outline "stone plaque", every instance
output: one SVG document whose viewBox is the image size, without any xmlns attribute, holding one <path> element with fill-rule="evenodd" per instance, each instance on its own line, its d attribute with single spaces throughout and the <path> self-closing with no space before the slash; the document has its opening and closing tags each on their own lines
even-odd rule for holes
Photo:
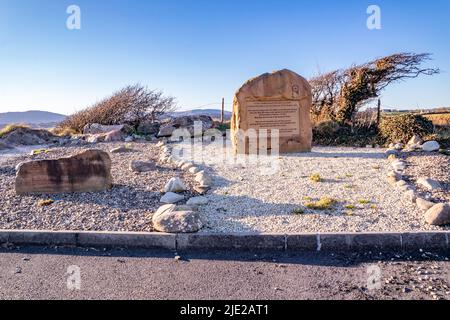
<svg viewBox="0 0 450 320">
<path fill-rule="evenodd" d="M 265 129 L 269 130 L 278 129 L 281 137 L 286 137 L 298 135 L 300 134 L 300 105 L 298 101 L 271 100 L 273 101 L 248 101 L 246 109 L 247 111 L 248 127 L 255 129 Z"/>
<path fill-rule="evenodd" d="M 310 116 L 312 101 L 311 87 L 306 79 L 287 69 L 271 73 L 267 73 L 246 82 L 236 93 L 233 105 L 233 115 L 231 123 L 231 139 L 235 153 L 243 153 L 247 154 L 255 152 L 265 154 L 277 150 L 281 153 L 310 152 L 312 147 L 312 126 Z M 279 132 L 279 138 L 270 132 L 276 128 Z M 262 134 L 261 129 L 268 129 L 267 137 Z M 267 138 L 267 142 L 263 140 Z"/>
</svg>

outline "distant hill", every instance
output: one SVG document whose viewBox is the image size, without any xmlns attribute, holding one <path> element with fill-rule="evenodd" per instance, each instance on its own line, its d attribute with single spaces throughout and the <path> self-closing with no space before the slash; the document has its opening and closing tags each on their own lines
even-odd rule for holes
<svg viewBox="0 0 450 320">
<path fill-rule="evenodd" d="M 18 112 L 14 112 L 0 113 L 0 128 L 1 128 L 9 124 L 24 124 L 29 125 L 33 127 L 48 128 L 52 127 L 66 118 L 66 116 L 64 115 L 50 112 L 33 110 L 34 111 Z"/>
<path fill-rule="evenodd" d="M 214 119 L 219 119 L 220 121 L 221 115 L 221 110 L 217 109 L 194 109 L 192 110 L 175 112 L 168 114 L 173 117 L 190 116 L 208 115 Z M 225 120 L 230 120 L 232 116 L 232 113 L 228 111 L 225 111 Z"/>
</svg>

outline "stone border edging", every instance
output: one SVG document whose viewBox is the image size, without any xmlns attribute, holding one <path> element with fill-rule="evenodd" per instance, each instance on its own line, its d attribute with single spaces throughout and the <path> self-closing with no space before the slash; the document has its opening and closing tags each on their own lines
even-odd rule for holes
<svg viewBox="0 0 450 320">
<path fill-rule="evenodd" d="M 189 250 L 207 249 L 214 250 L 268 250 L 291 251 L 352 251 L 384 249 L 395 250 L 441 249 L 450 250 L 450 231 L 426 232 L 372 233 L 335 233 L 303 234 L 256 234 L 242 233 L 220 234 L 174 234 L 127 232 L 94 232 L 60 231 L 0 230 L 0 244 L 33 245 L 71 246 L 86 247 L 121 247 L 151 249 Z"/>
</svg>

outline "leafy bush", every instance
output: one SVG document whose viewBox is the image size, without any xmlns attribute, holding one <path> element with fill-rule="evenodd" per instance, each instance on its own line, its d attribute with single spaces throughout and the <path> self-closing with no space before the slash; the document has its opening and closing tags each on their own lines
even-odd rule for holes
<svg viewBox="0 0 450 320">
<path fill-rule="evenodd" d="M 128 124 L 136 128 L 141 122 L 148 121 L 154 121 L 160 116 L 168 112 L 174 111 L 176 107 L 174 98 L 169 96 L 164 96 L 162 92 L 150 90 L 140 85 L 134 85 L 123 88 L 111 96 L 88 108 L 78 112 L 66 118 L 58 127 L 69 128 L 78 132 L 82 131 L 85 125 L 92 123 L 98 123 L 104 125 Z"/>
<path fill-rule="evenodd" d="M 319 175 L 321 174 L 312 174 L 309 179 L 310 179 L 310 181 L 317 183 L 322 182 L 323 180 L 321 176 Z"/>
<path fill-rule="evenodd" d="M 340 146 L 363 147 L 370 145 L 375 145 L 380 143 L 376 126 L 366 127 L 352 127 L 349 125 L 343 125 L 333 121 L 326 121 L 317 124 L 313 129 L 314 144 L 326 146 Z"/>
<path fill-rule="evenodd" d="M 306 203 L 306 207 L 309 209 L 316 210 L 327 210 L 332 209 L 330 208 L 338 202 L 338 201 L 334 199 L 326 197 L 322 198 L 316 202 L 312 202 Z"/>
<path fill-rule="evenodd" d="M 379 128 L 381 136 L 388 142 L 395 143 L 399 142 L 406 143 L 410 140 L 412 136 L 416 134 L 422 137 L 429 135 L 433 133 L 434 129 L 433 123 L 429 120 L 419 115 L 409 114 L 404 115 L 394 116 L 388 116 L 383 118 Z"/>
</svg>

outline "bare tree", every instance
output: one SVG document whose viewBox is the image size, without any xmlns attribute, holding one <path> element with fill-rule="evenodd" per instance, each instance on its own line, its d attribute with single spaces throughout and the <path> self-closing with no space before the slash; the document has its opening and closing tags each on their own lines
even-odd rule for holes
<svg viewBox="0 0 450 320">
<path fill-rule="evenodd" d="M 317 115 L 323 113 L 328 114 L 330 118 L 342 123 L 351 122 L 355 113 L 373 99 L 377 98 L 382 90 L 392 83 L 412 78 L 416 78 L 422 75 L 433 75 L 441 72 L 436 68 L 427 68 L 421 67 L 423 63 L 431 59 L 431 55 L 427 53 L 423 54 L 403 53 L 398 53 L 372 61 L 362 65 L 357 66 L 353 66 L 345 70 L 339 70 L 318 76 L 310 80 L 313 88 L 313 113 Z"/>
<path fill-rule="evenodd" d="M 154 122 L 162 114 L 176 110 L 175 98 L 168 96 L 164 96 L 162 92 L 149 89 L 141 85 L 137 84 L 136 85 L 128 86 L 118 91 L 111 96 L 99 102 L 88 108 L 69 116 L 60 126 L 71 128 L 80 132 L 86 124 L 93 123 L 98 123 L 106 125 L 122 124 L 125 123 L 136 127 L 140 123 L 146 121 Z"/>
</svg>

